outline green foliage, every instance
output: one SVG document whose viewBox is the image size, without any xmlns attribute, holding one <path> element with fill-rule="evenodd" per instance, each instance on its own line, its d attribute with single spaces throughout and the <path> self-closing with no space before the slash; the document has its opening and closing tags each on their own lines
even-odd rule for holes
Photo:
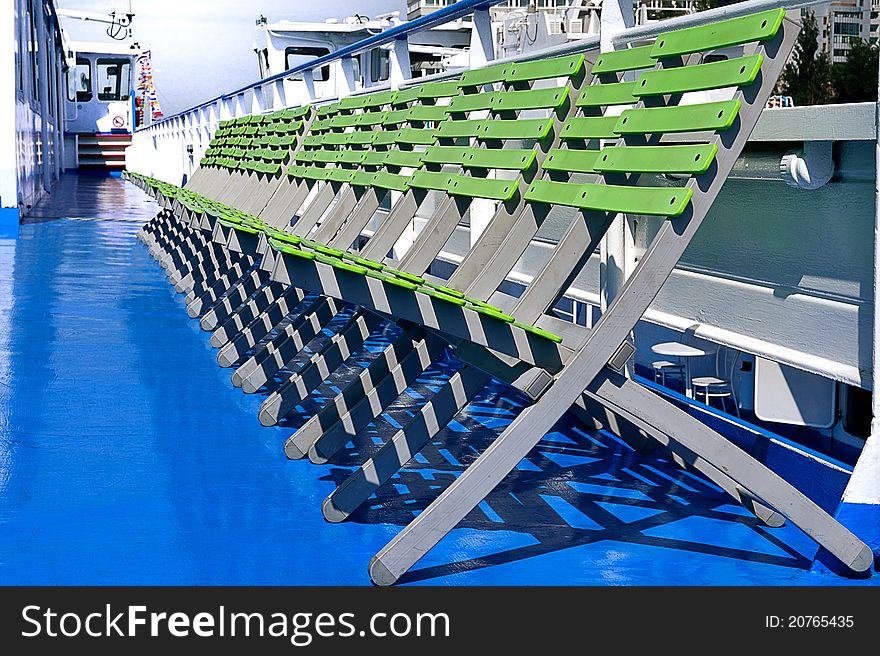
<svg viewBox="0 0 880 656">
<path fill-rule="evenodd" d="M 718 0 L 696 0 L 693 4 L 693 8 L 697 12 L 715 8 L 718 6 Z"/>
<path fill-rule="evenodd" d="M 870 44 L 862 39 L 854 38 L 850 42 L 850 48 L 848 52 L 846 61 L 834 65 L 832 73 L 836 101 L 842 103 L 877 101 L 878 73 L 878 53 L 880 49 L 877 44 Z"/>
<path fill-rule="evenodd" d="M 832 82 L 832 69 L 827 53 L 819 52 L 818 37 L 819 32 L 815 15 L 811 12 L 805 12 L 802 19 L 802 28 L 789 61 L 786 65 L 782 77 L 782 84 L 786 94 L 792 96 L 795 105 L 814 105 L 834 102 Z"/>
</svg>

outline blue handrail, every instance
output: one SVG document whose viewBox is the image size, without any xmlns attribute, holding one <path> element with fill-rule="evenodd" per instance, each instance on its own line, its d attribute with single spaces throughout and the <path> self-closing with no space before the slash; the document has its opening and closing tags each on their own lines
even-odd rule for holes
<svg viewBox="0 0 880 656">
<path fill-rule="evenodd" d="M 366 38 L 328 54 L 263 79 L 194 106 L 184 113 L 188 113 L 205 106 L 234 97 L 249 90 L 287 77 L 296 73 L 318 68 L 329 63 L 406 37 L 413 33 L 422 31 L 472 14 L 476 11 L 487 9 L 506 0 L 458 0 L 453 4 L 439 9 L 427 15 L 405 23 Z M 151 124 L 150 127 L 174 119 L 173 115 Z"/>
</svg>

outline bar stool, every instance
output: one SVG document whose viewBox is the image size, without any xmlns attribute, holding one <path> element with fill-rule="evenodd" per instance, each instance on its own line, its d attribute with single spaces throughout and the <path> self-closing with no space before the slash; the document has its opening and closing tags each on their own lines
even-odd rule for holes
<svg viewBox="0 0 880 656">
<path fill-rule="evenodd" d="M 727 399 L 732 399 L 732 390 L 729 382 L 720 378 L 713 376 L 701 376 L 692 379 L 691 384 L 694 391 L 694 398 L 700 400 L 701 394 L 705 404 L 711 406 L 711 399 L 720 399 L 722 412 L 728 412 L 726 405 Z"/>
<path fill-rule="evenodd" d="M 685 365 L 680 362 L 674 362 L 666 360 L 660 360 L 652 363 L 652 367 L 654 372 L 654 382 L 658 383 L 668 388 L 667 381 L 667 377 L 677 378 L 684 385 L 686 384 L 685 377 Z"/>
</svg>

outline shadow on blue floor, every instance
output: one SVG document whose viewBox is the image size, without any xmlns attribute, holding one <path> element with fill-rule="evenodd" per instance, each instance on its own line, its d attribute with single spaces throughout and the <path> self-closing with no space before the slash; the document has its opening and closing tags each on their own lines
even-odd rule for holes
<svg viewBox="0 0 880 656">
<path fill-rule="evenodd" d="M 282 428 L 260 428 L 255 415 L 265 394 L 244 395 L 230 384 L 231 370 L 218 368 L 206 334 L 184 314 L 183 301 L 134 235 L 139 226 L 117 221 L 59 221 L 22 226 L 19 241 L 0 241 L 0 584 L 367 584 L 367 560 L 448 485 L 522 409 L 526 399 L 500 385 L 492 385 L 368 505 L 343 524 L 328 524 L 321 519 L 320 502 L 454 371 L 456 363 L 448 359 L 427 372 L 356 444 L 349 444 L 328 467 L 284 459 L 283 439 L 392 335 L 376 333 L 339 377 L 327 381 Z M 808 570 L 816 545 L 794 527 L 768 530 L 702 478 L 682 471 L 661 456 L 641 457 L 609 434 L 588 432 L 566 417 L 483 504 L 421 561 L 403 582 L 413 584 L 846 584 L 854 581 Z"/>
</svg>

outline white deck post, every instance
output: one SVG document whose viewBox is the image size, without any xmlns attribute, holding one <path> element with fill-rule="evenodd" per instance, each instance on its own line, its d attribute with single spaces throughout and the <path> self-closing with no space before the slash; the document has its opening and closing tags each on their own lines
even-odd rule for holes
<svg viewBox="0 0 880 656">
<path fill-rule="evenodd" d="M 397 89 L 406 81 L 412 78 L 412 70 L 409 52 L 408 40 L 405 36 L 394 40 L 389 54 L 390 60 L 390 85 L 392 89 Z"/>
<path fill-rule="evenodd" d="M 634 241 L 627 220 L 623 215 L 619 215 L 609 228 L 601 243 L 600 252 L 600 306 L 603 313 L 618 293 L 633 267 L 631 260 L 634 247 Z M 604 0 L 602 8 L 600 38 L 600 52 L 614 51 L 613 37 L 618 33 L 634 25 L 633 6 L 631 0 Z"/>
<path fill-rule="evenodd" d="M 471 68 L 482 66 L 495 59 L 495 55 L 492 31 L 491 17 L 488 9 L 482 9 L 474 12 L 472 17 L 473 23 L 469 53 L 469 63 Z"/>
</svg>

